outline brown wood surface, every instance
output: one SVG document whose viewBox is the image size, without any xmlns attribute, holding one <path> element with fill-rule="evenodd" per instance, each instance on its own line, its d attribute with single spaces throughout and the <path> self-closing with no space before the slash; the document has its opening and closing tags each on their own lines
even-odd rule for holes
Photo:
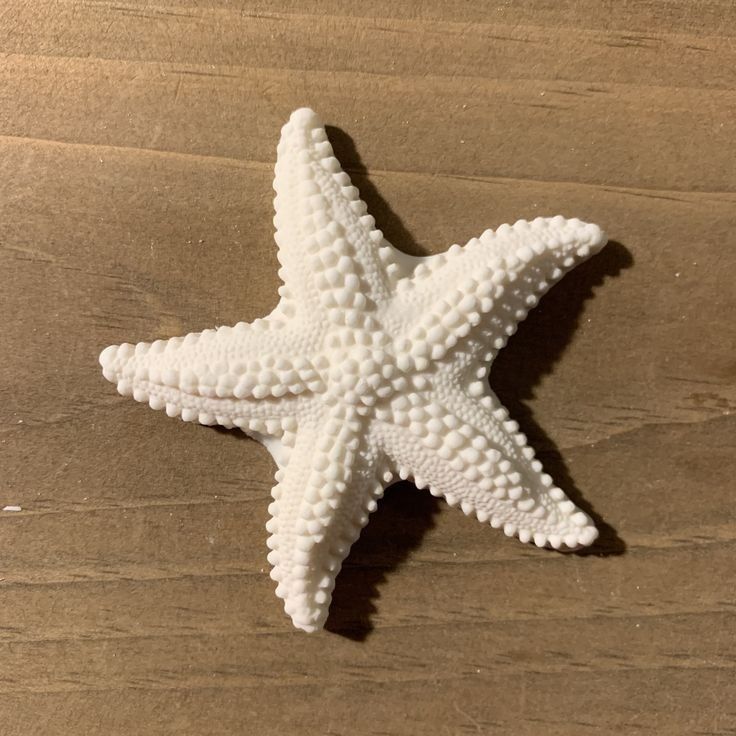
<svg viewBox="0 0 736 736">
<path fill-rule="evenodd" d="M 730 0 L 651 2 L 322 2 L 218 0 L 3 0 L 0 13 L 0 505 L 21 505 L 22 512 L 0 511 L 0 734 L 12 736 L 43 734 L 308 736 L 530 734 L 736 734 L 736 517 L 734 513 L 736 366 L 734 331 L 736 244 L 736 8 Z M 406 485 L 389 490 L 340 575 L 327 632 L 309 636 L 290 627 L 268 577 L 264 528 L 274 467 L 264 448 L 236 434 L 174 421 L 119 397 L 101 377 L 96 355 L 109 343 L 166 336 L 262 316 L 276 304 L 277 265 L 272 237 L 272 172 L 279 129 L 293 108 L 306 104 L 320 111 L 339 155 L 390 241 L 413 253 L 437 252 L 505 221 L 560 213 L 600 223 L 614 240 L 601 255 L 576 270 L 546 297 L 498 360 L 491 380 L 559 484 L 599 519 L 604 534 L 592 552 L 567 556 L 519 544 Z"/>
</svg>

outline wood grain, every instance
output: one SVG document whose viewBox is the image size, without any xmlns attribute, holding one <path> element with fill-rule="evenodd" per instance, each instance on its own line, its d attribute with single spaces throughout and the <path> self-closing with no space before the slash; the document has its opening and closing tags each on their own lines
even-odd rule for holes
<svg viewBox="0 0 736 736">
<path fill-rule="evenodd" d="M 21 505 L 21 513 L 0 512 L 0 720 L 3 734 L 379 735 L 454 734 L 736 734 L 736 517 L 734 509 L 736 369 L 733 325 L 736 205 L 736 8 L 731 2 L 522 3 L 191 0 L 8 0 L 0 10 L 0 398 L 0 505 Z M 96 356 L 107 343 L 165 336 L 261 316 L 276 303 L 277 265 L 272 237 L 271 181 L 278 131 L 292 109 L 306 103 L 321 112 L 337 152 L 390 241 L 412 253 L 434 253 L 504 221 L 560 212 L 601 223 L 613 242 L 545 297 L 495 364 L 491 380 L 557 481 L 596 516 L 604 533 L 588 554 L 562 556 L 515 543 L 405 484 L 389 489 L 340 576 L 327 631 L 309 637 L 290 628 L 268 578 L 264 531 L 273 467 L 263 448 L 235 433 L 183 424 L 120 399 L 100 377 Z"/>
</svg>

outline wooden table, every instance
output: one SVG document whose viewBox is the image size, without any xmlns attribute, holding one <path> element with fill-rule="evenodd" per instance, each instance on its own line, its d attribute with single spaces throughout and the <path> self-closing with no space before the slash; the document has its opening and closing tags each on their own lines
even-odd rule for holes
<svg viewBox="0 0 736 736">
<path fill-rule="evenodd" d="M 368 2 L 364 3 L 220 0 L 6 0 L 0 9 L 0 417 L 0 504 L 23 508 L 0 512 L 0 726 L 2 734 L 207 735 L 703 734 L 736 732 L 736 664 L 734 463 L 736 200 L 736 10 L 730 0 L 617 3 Z M 309 104 L 329 123 L 333 146 L 389 239 L 411 253 L 435 253 L 504 221 L 561 213 L 602 224 L 613 242 L 548 295 L 498 359 L 491 380 L 554 478 L 601 523 L 601 542 L 588 553 L 567 556 L 516 543 L 407 485 L 390 489 L 340 574 L 327 632 L 309 636 L 292 629 L 269 580 L 264 529 L 274 466 L 263 448 L 238 434 L 177 422 L 119 397 L 101 377 L 96 355 L 108 343 L 161 337 L 262 316 L 276 303 L 277 265 L 272 235 L 272 172 L 279 129 L 294 107 Z"/>
</svg>

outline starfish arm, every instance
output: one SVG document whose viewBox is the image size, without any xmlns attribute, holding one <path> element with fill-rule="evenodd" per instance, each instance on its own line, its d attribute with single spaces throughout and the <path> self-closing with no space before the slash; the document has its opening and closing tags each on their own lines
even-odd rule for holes
<svg viewBox="0 0 736 736">
<path fill-rule="evenodd" d="M 459 504 L 466 514 L 474 513 L 481 522 L 489 521 L 494 528 L 502 527 L 507 536 L 518 536 L 522 542 L 532 541 L 539 546 L 575 548 L 591 544 L 598 534 L 590 518 L 576 507 L 543 471 L 515 422 L 508 421 L 508 413 L 491 394 L 478 403 L 457 390 L 446 396 L 442 403 L 428 399 L 393 413 L 393 423 L 383 423 L 380 445 L 402 477 L 413 476 L 418 487 L 428 486 L 433 495 L 442 496 L 452 505 Z"/>
<path fill-rule="evenodd" d="M 294 444 L 284 465 L 277 473 L 267 530 L 271 533 L 268 543 L 271 551 L 267 557 L 273 566 L 271 577 L 278 583 L 276 592 L 296 627 L 311 632 L 322 628 L 327 616 L 336 577 L 345 558 L 383 492 L 383 487 L 378 479 L 377 453 L 371 451 L 362 435 L 363 427 L 359 416 L 349 408 L 337 404 L 317 418 L 298 427 Z"/>
<path fill-rule="evenodd" d="M 299 343 L 299 335 L 286 330 L 271 329 L 265 319 L 256 324 L 240 323 L 234 327 L 225 327 L 149 343 L 111 345 L 99 355 L 104 377 L 116 384 L 121 395 L 130 395 L 156 409 L 165 409 L 169 416 L 181 416 L 184 420 L 230 427 L 237 426 L 254 433 L 278 437 L 282 430 L 282 423 L 291 424 L 315 393 L 325 390 L 322 380 L 308 357 L 294 358 L 294 345 Z"/>
<path fill-rule="evenodd" d="M 401 280 L 392 308 L 393 313 L 420 315 L 405 327 L 406 333 L 414 337 L 415 349 L 421 350 L 427 335 L 432 335 L 433 359 L 439 359 L 471 332 L 475 335 L 474 353 L 483 343 L 484 359 L 490 360 L 503 346 L 542 295 L 569 270 L 602 248 L 606 242 L 606 236 L 597 225 L 556 217 L 535 219 L 532 223 L 522 220 L 512 225 L 503 225 L 495 232 L 488 230 L 480 238 L 469 241 L 465 247 L 454 246 L 446 253 L 424 259 L 415 268 L 411 276 Z"/>
<path fill-rule="evenodd" d="M 335 157 L 323 124 L 312 110 L 303 108 L 294 112 L 282 130 L 274 179 L 276 240 L 284 285 L 280 292 L 283 298 L 296 312 L 322 310 L 333 321 L 351 324 L 370 303 L 388 299 L 390 283 L 380 256 L 391 255 L 392 249 L 387 245 L 355 188 Z"/>
</svg>

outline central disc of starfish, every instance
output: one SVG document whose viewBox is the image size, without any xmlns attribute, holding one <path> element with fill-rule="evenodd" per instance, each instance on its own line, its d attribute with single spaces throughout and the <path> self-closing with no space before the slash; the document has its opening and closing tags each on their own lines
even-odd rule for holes
<svg viewBox="0 0 736 736">
<path fill-rule="evenodd" d="M 363 329 L 337 336 L 329 342 L 335 347 L 322 353 L 315 361 L 315 365 L 326 387 L 327 393 L 336 400 L 357 407 L 357 412 L 364 416 L 370 414 L 371 408 L 390 398 L 395 393 L 405 391 L 411 384 L 410 378 L 414 378 L 414 383 L 425 383 L 416 376 L 407 375 L 412 369 L 416 370 L 416 363 L 406 354 L 397 355 L 395 346 L 389 336 L 379 330 L 369 333 Z"/>
<path fill-rule="evenodd" d="M 239 428 L 267 445 L 278 465 L 268 524 L 271 574 L 278 583 L 276 590 L 296 626 L 310 632 L 323 627 L 339 568 L 386 487 L 396 477 L 407 478 L 509 536 L 562 550 L 590 544 L 598 534 L 590 518 L 558 489 L 488 385 L 489 365 L 542 294 L 569 269 L 605 245 L 605 236 L 597 226 L 557 216 L 504 225 L 434 257 L 413 258 L 396 250 L 384 237 L 332 152 L 322 123 L 311 110 L 297 110 L 282 130 L 274 183 L 281 300 L 267 318 L 154 342 L 111 346 L 100 355 L 104 375 L 124 394 L 186 420 Z"/>
<path fill-rule="evenodd" d="M 391 381 L 397 374 L 394 356 L 386 350 L 388 346 L 379 333 L 374 340 L 368 333 L 363 332 L 355 335 L 355 345 L 342 347 L 331 354 L 325 353 L 317 364 L 326 366 L 322 373 L 329 394 L 339 400 L 352 405 L 359 405 L 359 412 L 363 414 L 379 400 L 390 396 L 395 389 Z"/>
</svg>

